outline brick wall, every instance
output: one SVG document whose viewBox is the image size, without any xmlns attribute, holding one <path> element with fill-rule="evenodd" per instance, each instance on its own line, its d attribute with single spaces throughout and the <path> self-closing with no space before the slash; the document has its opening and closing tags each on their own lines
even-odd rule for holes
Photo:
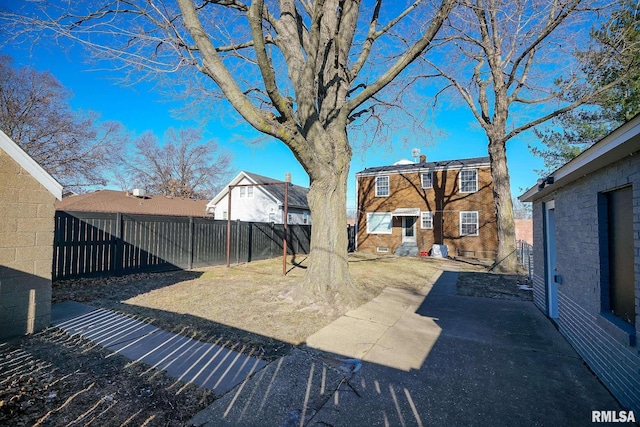
<svg viewBox="0 0 640 427">
<path fill-rule="evenodd" d="M 368 234 L 366 220 L 368 212 L 391 212 L 398 208 L 418 208 L 422 211 L 433 211 L 433 229 L 422 229 L 419 217 L 416 230 L 417 243 L 420 251 L 429 251 L 435 243 L 448 245 L 450 255 L 465 254 L 479 258 L 494 258 L 497 250 L 497 234 L 492 182 L 489 168 L 480 168 L 478 172 L 478 191 L 473 193 L 459 193 L 458 178 L 460 170 L 434 171 L 433 188 L 423 189 L 421 185 L 421 174 L 417 172 L 380 174 L 389 176 L 389 197 L 375 197 L 375 176 L 358 177 L 358 251 L 375 252 L 377 247 L 388 247 L 391 254 L 402 242 L 402 217 L 394 217 L 392 234 Z M 460 211 L 478 211 L 479 223 L 479 235 L 460 237 Z"/>
<path fill-rule="evenodd" d="M 54 196 L 7 154 L 0 149 L 0 284 L 0 338 L 15 336 L 33 332 L 48 326 L 50 321 L 52 252 L 54 221 Z"/>
<path fill-rule="evenodd" d="M 545 311 L 544 286 L 543 201 L 555 199 L 556 239 L 556 260 L 557 272 L 562 276 L 562 283 L 558 285 L 558 328 L 596 374 L 624 406 L 640 413 L 640 354 L 634 340 L 640 331 L 640 305 L 639 301 L 640 293 L 640 158 L 633 156 L 561 188 L 553 195 L 535 203 L 533 207 L 534 231 L 534 301 L 541 310 Z M 633 186 L 635 253 L 635 278 L 636 330 L 634 334 L 620 324 L 616 318 L 602 310 L 601 265 L 598 210 L 598 194 L 629 184 Z"/>
</svg>

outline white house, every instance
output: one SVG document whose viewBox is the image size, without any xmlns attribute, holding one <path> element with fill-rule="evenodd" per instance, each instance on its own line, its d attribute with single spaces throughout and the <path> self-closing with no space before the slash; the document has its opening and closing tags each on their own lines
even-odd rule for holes
<svg viewBox="0 0 640 427">
<path fill-rule="evenodd" d="M 228 219 L 228 195 L 230 186 L 240 186 L 232 188 L 231 207 L 231 220 L 237 220 L 255 222 L 272 222 L 278 224 L 283 224 L 285 183 L 286 182 L 248 172 L 242 171 L 219 193 L 206 205 L 207 213 L 214 215 L 215 219 Z M 310 211 L 307 201 L 308 188 L 295 185 L 288 183 L 288 224 L 300 224 L 311 225 Z"/>
</svg>

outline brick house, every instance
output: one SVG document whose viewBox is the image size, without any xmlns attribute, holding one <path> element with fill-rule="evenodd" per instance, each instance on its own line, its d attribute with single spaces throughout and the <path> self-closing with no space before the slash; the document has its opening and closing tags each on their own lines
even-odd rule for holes
<svg viewBox="0 0 640 427">
<path fill-rule="evenodd" d="M 419 163 L 398 163 L 394 165 L 368 168 L 356 174 L 358 217 L 357 251 L 392 253 L 399 255 L 415 255 L 430 252 L 435 245 L 446 245 L 450 256 L 463 256 L 479 258 L 494 258 L 497 251 L 497 233 L 492 184 L 488 157 L 429 162 L 422 155 Z"/>
<path fill-rule="evenodd" d="M 623 405 L 640 413 L 640 356 L 637 340 L 640 329 L 640 189 L 640 116 L 636 116 L 527 191 L 519 200 L 533 203 L 534 275 L 534 304 L 556 323 L 560 331 L 595 373 Z"/>
<path fill-rule="evenodd" d="M 0 130 L 0 218 L 0 306 L 0 339 L 34 332 L 49 326 L 51 306 L 51 277 L 52 269 L 54 218 L 54 201 L 62 198 L 62 187 L 30 157 Z"/>
</svg>

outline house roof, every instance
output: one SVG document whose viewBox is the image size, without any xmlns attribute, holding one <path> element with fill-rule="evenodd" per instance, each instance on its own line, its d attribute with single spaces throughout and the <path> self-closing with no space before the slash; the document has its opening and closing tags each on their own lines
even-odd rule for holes
<svg viewBox="0 0 640 427">
<path fill-rule="evenodd" d="M 255 184 L 265 184 L 280 183 L 284 184 L 284 181 L 278 180 L 253 173 L 241 171 L 230 183 L 207 204 L 208 207 L 215 206 L 228 192 L 228 186 L 238 184 L 244 177 Z M 288 191 L 288 206 L 308 210 L 307 194 L 309 190 L 308 188 L 291 184 Z M 266 192 L 278 203 L 284 203 L 284 185 L 265 185 L 262 189 Z"/>
<path fill-rule="evenodd" d="M 368 168 L 356 173 L 356 177 L 376 175 L 383 173 L 402 173 L 438 170 L 453 169 L 461 169 L 467 167 L 488 167 L 490 164 L 489 156 L 471 158 L 447 160 L 420 163 L 398 164 Z"/>
<path fill-rule="evenodd" d="M 633 118 L 593 145 L 578 156 L 565 164 L 525 192 L 519 199 L 524 202 L 533 202 L 582 177 L 640 151 L 640 113 Z"/>
<path fill-rule="evenodd" d="M 2 131 L 0 129 L 0 148 L 4 151 L 55 197 L 60 201 L 62 198 L 62 186 L 34 160 Z"/>
<path fill-rule="evenodd" d="M 186 216 L 203 217 L 207 216 L 205 210 L 207 201 L 181 198 L 171 198 L 164 196 L 153 196 L 137 197 L 121 191 L 107 190 L 101 190 L 92 193 L 70 196 L 56 202 L 56 209 L 64 211 L 95 212 L 118 212 L 128 214 L 138 214 L 172 216 Z"/>
</svg>

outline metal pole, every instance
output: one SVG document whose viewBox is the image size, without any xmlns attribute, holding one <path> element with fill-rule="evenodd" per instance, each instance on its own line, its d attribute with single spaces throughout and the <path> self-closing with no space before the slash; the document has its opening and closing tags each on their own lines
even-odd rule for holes
<svg viewBox="0 0 640 427">
<path fill-rule="evenodd" d="M 288 214 L 288 194 L 289 182 L 286 180 L 290 179 L 290 175 L 286 175 L 285 181 L 284 196 L 284 205 L 283 232 L 283 275 L 286 275 L 286 270 L 287 248 Z"/>
<path fill-rule="evenodd" d="M 228 200 L 227 223 L 227 231 L 226 254 L 226 262 L 227 260 L 226 266 L 229 267 L 230 265 L 230 253 L 231 231 L 231 194 L 233 186 L 228 186 Z"/>
</svg>

